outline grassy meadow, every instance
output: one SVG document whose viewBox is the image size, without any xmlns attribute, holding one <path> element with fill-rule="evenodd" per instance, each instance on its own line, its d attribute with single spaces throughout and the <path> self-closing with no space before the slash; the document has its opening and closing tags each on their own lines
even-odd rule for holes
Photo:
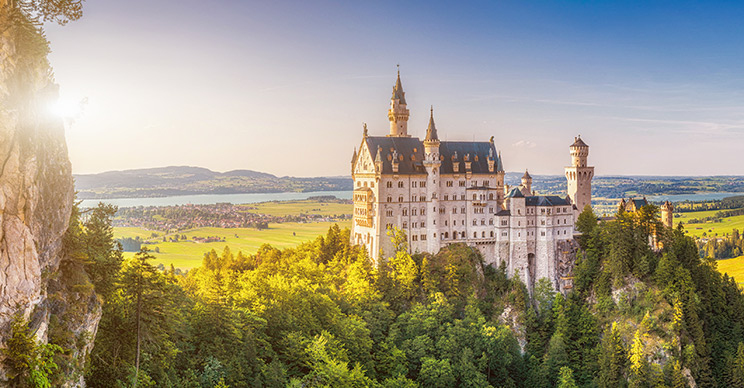
<svg viewBox="0 0 744 388">
<path fill-rule="evenodd" d="M 721 237 L 731 233 L 734 228 L 744 232 L 744 215 L 723 218 L 721 222 L 693 223 L 688 223 L 692 219 L 700 219 L 712 216 L 719 212 L 718 210 L 711 210 L 709 211 L 703 211 L 683 213 L 675 213 L 674 222 L 675 225 L 682 222 L 689 235 L 696 237 L 703 237 L 703 232 L 709 237 L 717 236 Z"/>
<path fill-rule="evenodd" d="M 744 283 L 744 255 L 736 258 L 722 260 L 718 260 L 717 263 L 718 270 L 722 273 L 726 273 L 730 276 L 734 278 L 740 285 Z"/>
<path fill-rule="evenodd" d="M 212 227 L 198 228 L 179 232 L 178 235 L 187 235 L 188 241 L 170 242 L 162 242 L 163 233 L 158 233 L 160 237 L 147 240 L 153 232 L 148 230 L 137 228 L 115 228 L 115 238 L 140 236 L 147 241 L 147 247 L 152 250 L 158 249 L 160 251 L 152 253 L 156 256 L 155 265 L 162 263 L 167 267 L 172 264 L 177 268 L 188 269 L 201 265 L 202 258 L 205 253 L 213 249 L 220 252 L 227 246 L 235 253 L 241 251 L 246 254 L 253 254 L 262 244 L 269 244 L 277 248 L 286 248 L 295 246 L 314 239 L 319 235 L 325 234 L 329 228 L 337 222 L 316 222 L 312 223 L 286 223 L 270 224 L 268 229 L 260 230 L 249 228 L 216 228 Z M 226 241 L 222 242 L 197 243 L 190 239 L 194 237 L 218 236 Z M 350 227 L 350 222 L 339 223 L 339 227 L 343 228 Z M 132 257 L 135 252 L 125 252 L 125 257 Z"/>
<path fill-rule="evenodd" d="M 188 239 L 175 242 L 162 242 L 163 237 L 170 237 L 175 234 L 135 227 L 114 227 L 115 238 L 139 238 L 146 242 L 146 246 L 151 250 L 156 249 L 160 252 L 152 252 L 156 256 L 155 265 L 162 264 L 186 270 L 201 265 L 203 254 L 213 249 L 220 252 L 227 246 L 235 253 L 241 251 L 245 254 L 254 254 L 261 245 L 268 244 L 281 249 L 295 246 L 314 239 L 318 236 L 326 233 L 329 227 L 337 223 L 342 229 L 351 227 L 351 220 L 340 222 L 318 222 L 300 223 L 296 222 L 278 223 L 270 223 L 268 229 L 260 230 L 253 228 L 227 228 L 205 227 L 179 231 L 177 235 L 186 235 Z M 269 202 L 245 205 L 247 212 L 279 216 L 306 214 L 317 214 L 323 216 L 351 214 L 352 204 L 330 203 L 306 200 L 299 201 Z M 224 242 L 201 243 L 193 241 L 191 237 L 207 237 L 210 236 L 219 236 Z M 132 257 L 135 252 L 124 252 L 125 257 Z"/>
</svg>

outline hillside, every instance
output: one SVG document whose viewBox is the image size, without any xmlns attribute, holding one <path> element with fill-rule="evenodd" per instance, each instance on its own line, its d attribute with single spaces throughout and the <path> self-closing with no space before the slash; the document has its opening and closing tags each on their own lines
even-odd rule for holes
<svg viewBox="0 0 744 388">
<path fill-rule="evenodd" d="M 352 181 L 348 177 L 278 177 L 271 174 L 249 170 L 234 170 L 226 172 L 216 172 L 205 168 L 185 166 L 170 166 L 155 168 L 112 171 L 95 174 L 82 174 L 74 175 L 76 188 L 80 199 L 152 197 L 179 195 L 208 194 L 265 193 L 274 192 L 296 192 L 352 190 Z"/>
<path fill-rule="evenodd" d="M 267 173 L 243 169 L 224 172 L 216 172 L 205 168 L 188 166 L 171 166 L 154 168 L 111 171 L 94 174 L 74 174 L 75 184 L 79 199 L 128 198 L 157 197 L 177 195 L 294 192 L 352 190 L 353 183 L 350 177 L 280 177 Z M 602 198 L 613 199 L 610 203 L 614 206 L 616 198 L 632 196 L 644 196 L 678 194 L 691 194 L 703 192 L 744 192 L 744 177 L 734 176 L 700 177 L 668 176 L 598 176 L 593 179 L 592 195 L 601 205 Z M 533 188 L 543 194 L 565 195 L 565 177 L 561 175 L 533 175 Z M 506 172 L 505 183 L 511 185 L 519 185 L 523 172 Z"/>
</svg>

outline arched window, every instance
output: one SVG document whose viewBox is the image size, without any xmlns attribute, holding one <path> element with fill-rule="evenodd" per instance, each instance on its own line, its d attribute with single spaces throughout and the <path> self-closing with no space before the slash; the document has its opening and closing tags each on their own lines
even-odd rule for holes
<svg viewBox="0 0 744 388">
<path fill-rule="evenodd" d="M 492 230 L 490 233 L 490 237 L 494 237 L 494 233 Z"/>
<path fill-rule="evenodd" d="M 408 214 L 408 209 L 406 208 L 405 207 L 402 211 L 402 215 L 405 216 L 409 215 Z"/>
<path fill-rule="evenodd" d="M 473 232 L 473 238 L 477 238 L 477 232 Z"/>
<path fill-rule="evenodd" d="M 392 182 L 388 181 L 386 185 L 387 188 L 392 188 Z"/>
<path fill-rule="evenodd" d="M 445 240 L 446 239 L 449 238 L 448 232 L 445 232 L 444 235 Z"/>
<path fill-rule="evenodd" d="M 403 196 L 399 196 L 398 201 L 399 202 L 403 202 Z"/>
</svg>

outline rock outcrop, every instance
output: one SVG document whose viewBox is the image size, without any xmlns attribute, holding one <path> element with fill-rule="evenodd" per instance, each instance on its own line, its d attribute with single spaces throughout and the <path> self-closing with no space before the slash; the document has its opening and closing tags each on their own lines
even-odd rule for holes
<svg viewBox="0 0 744 388">
<path fill-rule="evenodd" d="M 57 98 L 58 92 L 51 75 L 51 70 L 46 59 L 46 44 L 38 32 L 12 18 L 7 0 L 0 0 L 0 348 L 4 346 L 10 333 L 10 322 L 16 317 L 21 317 L 35 333 L 38 340 L 46 343 L 53 304 L 48 299 L 50 282 L 59 280 L 60 263 L 64 260 L 62 249 L 63 237 L 68 227 L 74 196 L 74 188 L 64 134 L 64 124 L 62 119 L 51 114 L 51 105 Z M 66 288 L 60 287 L 54 293 L 65 303 L 85 303 L 77 322 L 65 322 L 66 325 L 89 331 L 94 336 L 100 314 L 100 301 L 89 291 L 87 300 L 79 301 L 79 295 L 70 295 Z M 0 386 L 7 377 L 0 355 Z M 83 356 L 89 346 L 70 350 Z M 80 385 L 81 379 L 76 382 L 65 382 L 64 385 Z"/>
</svg>

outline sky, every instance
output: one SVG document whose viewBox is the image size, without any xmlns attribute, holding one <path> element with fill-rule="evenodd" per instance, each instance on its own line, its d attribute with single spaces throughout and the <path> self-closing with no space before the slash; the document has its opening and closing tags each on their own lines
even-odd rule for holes
<svg viewBox="0 0 744 388">
<path fill-rule="evenodd" d="M 128 0 L 87 0 L 82 19 L 64 26 L 45 26 L 52 49 L 50 59 L 60 91 L 61 106 L 84 106 L 67 124 L 68 147 L 75 174 L 184 164 L 217 170 L 250 169 L 285 176 L 348 176 L 353 149 L 361 143 L 362 126 L 366 121 L 371 135 L 386 135 L 389 130 L 387 115 L 398 63 L 410 113 L 409 134 L 423 138 L 431 104 L 441 140 L 487 140 L 493 135 L 507 171 L 529 171 L 534 174 L 561 174 L 570 160 L 568 147 L 579 133 L 590 146 L 589 161 L 599 175 L 744 175 L 744 4 L 740 2 L 606 1 L 342 1 Z"/>
</svg>

